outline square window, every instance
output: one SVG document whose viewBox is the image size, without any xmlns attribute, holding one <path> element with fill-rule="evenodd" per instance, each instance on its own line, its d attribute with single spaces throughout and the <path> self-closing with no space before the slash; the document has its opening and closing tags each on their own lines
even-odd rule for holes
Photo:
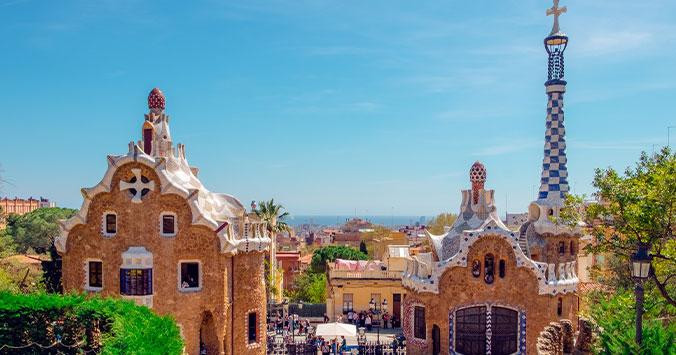
<svg viewBox="0 0 676 355">
<path fill-rule="evenodd" d="M 198 262 L 180 262 L 180 273 L 181 271 L 180 280 L 180 289 L 182 290 L 199 289 L 201 285 L 200 284 L 200 277 L 199 266 L 200 266 Z"/>
<path fill-rule="evenodd" d="M 88 261 L 88 288 L 102 288 L 102 261 Z"/>
<path fill-rule="evenodd" d="M 173 215 L 166 214 L 162 215 L 161 224 L 162 222 L 161 228 L 163 236 L 164 235 L 173 235 L 176 233 L 175 230 L 175 216 Z"/>
<path fill-rule="evenodd" d="M 106 234 L 111 234 L 111 235 L 116 233 L 116 215 L 111 213 L 105 215 L 105 230 Z"/>
<path fill-rule="evenodd" d="M 257 341 L 257 314 L 254 312 L 252 312 L 248 314 L 248 342 L 249 344 L 256 343 Z"/>
</svg>

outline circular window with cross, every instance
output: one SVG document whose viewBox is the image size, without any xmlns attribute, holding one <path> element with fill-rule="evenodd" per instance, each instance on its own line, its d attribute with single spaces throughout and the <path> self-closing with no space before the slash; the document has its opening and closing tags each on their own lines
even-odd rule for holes
<svg viewBox="0 0 676 355">
<path fill-rule="evenodd" d="M 141 203 L 144 196 L 149 192 L 155 190 L 155 183 L 149 179 L 145 176 L 141 174 L 141 169 L 136 168 L 131 170 L 134 176 L 128 181 L 120 181 L 120 191 L 128 190 L 132 198 L 132 203 Z"/>
</svg>

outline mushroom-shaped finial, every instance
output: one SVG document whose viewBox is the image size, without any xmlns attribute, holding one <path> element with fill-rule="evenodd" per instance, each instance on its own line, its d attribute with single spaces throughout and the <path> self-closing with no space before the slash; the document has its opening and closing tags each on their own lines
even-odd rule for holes
<svg viewBox="0 0 676 355">
<path fill-rule="evenodd" d="M 469 173 L 472 186 L 472 197 L 474 204 L 478 203 L 479 194 L 479 190 L 484 189 L 484 184 L 486 180 L 486 170 L 484 165 L 477 160 L 472 166 Z"/>
<path fill-rule="evenodd" d="M 159 88 L 155 88 L 151 90 L 148 96 L 148 106 L 151 111 L 158 113 L 164 111 L 165 107 L 165 96 Z"/>
</svg>

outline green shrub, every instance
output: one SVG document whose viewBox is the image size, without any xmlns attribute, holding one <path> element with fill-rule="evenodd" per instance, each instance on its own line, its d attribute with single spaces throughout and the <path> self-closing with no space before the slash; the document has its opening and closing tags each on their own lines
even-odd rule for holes
<svg viewBox="0 0 676 355">
<path fill-rule="evenodd" d="M 0 353 L 48 354 L 67 353 L 71 354 L 92 352 L 106 354 L 180 354 L 184 346 L 178 328 L 172 317 L 156 315 L 149 309 L 125 300 L 95 297 L 87 297 L 83 295 L 14 294 L 7 292 L 0 292 Z M 34 344 L 21 350 L 2 346 L 7 345 L 14 347 L 24 346 L 28 344 Z M 48 346 L 53 345 L 47 349 L 36 345 Z"/>
<path fill-rule="evenodd" d="M 589 314 L 597 328 L 598 336 L 595 346 L 594 352 L 598 354 L 676 354 L 676 322 L 670 321 L 675 312 L 674 308 L 661 298 L 646 291 L 644 307 L 645 311 L 643 319 L 643 338 L 642 347 L 639 349 L 635 342 L 635 324 L 636 316 L 634 291 L 626 290 L 613 295 L 596 294 L 591 296 L 593 302 Z"/>
</svg>

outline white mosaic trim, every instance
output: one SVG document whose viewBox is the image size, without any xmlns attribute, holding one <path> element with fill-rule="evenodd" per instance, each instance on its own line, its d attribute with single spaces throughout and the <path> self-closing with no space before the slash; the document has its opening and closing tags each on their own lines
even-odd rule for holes
<svg viewBox="0 0 676 355">
<path fill-rule="evenodd" d="M 530 269 L 538 280 L 538 291 L 539 295 L 548 294 L 555 295 L 575 292 L 579 281 L 575 272 L 574 262 L 563 264 L 563 277 L 552 277 L 555 273 L 548 264 L 534 261 L 526 256 L 519 245 L 519 233 L 501 228 L 494 220 L 490 220 L 478 230 L 466 230 L 459 236 L 460 240 L 459 251 L 450 259 L 433 263 L 431 276 L 427 278 L 420 277 L 417 271 L 418 267 L 416 260 L 409 260 L 402 281 L 403 285 L 417 292 L 439 293 L 439 281 L 446 270 L 452 267 L 459 267 L 468 268 L 467 257 L 469 249 L 476 241 L 485 236 L 494 236 L 499 237 L 508 242 L 514 251 L 517 267 Z"/>
<path fill-rule="evenodd" d="M 179 144 L 171 156 L 161 157 L 156 157 L 146 154 L 135 142 L 130 142 L 128 154 L 120 156 L 107 156 L 108 167 L 101 181 L 94 187 L 80 189 L 83 196 L 83 203 L 77 214 L 67 220 L 59 220 L 60 234 L 53 243 L 58 251 L 65 254 L 69 231 L 75 226 L 88 223 L 87 216 L 92 199 L 99 193 L 110 192 L 113 184 L 112 179 L 118 168 L 128 163 L 140 163 L 151 169 L 158 175 L 161 188 L 159 192 L 163 195 L 168 194 L 176 194 L 187 200 L 193 217 L 192 224 L 205 226 L 214 231 L 218 231 L 221 252 L 234 254 L 240 251 L 245 252 L 265 250 L 271 241 L 265 228 L 261 228 L 261 232 L 257 237 L 243 239 L 238 235 L 237 229 L 232 227 L 242 220 L 245 210 L 242 204 L 235 198 L 227 194 L 213 193 L 205 189 L 190 171 L 185 156 L 185 147 Z M 189 179 L 190 185 L 186 182 L 185 177 Z M 222 222 L 216 221 L 227 221 L 227 226 Z M 195 189 L 193 185 L 200 187 Z"/>
</svg>

